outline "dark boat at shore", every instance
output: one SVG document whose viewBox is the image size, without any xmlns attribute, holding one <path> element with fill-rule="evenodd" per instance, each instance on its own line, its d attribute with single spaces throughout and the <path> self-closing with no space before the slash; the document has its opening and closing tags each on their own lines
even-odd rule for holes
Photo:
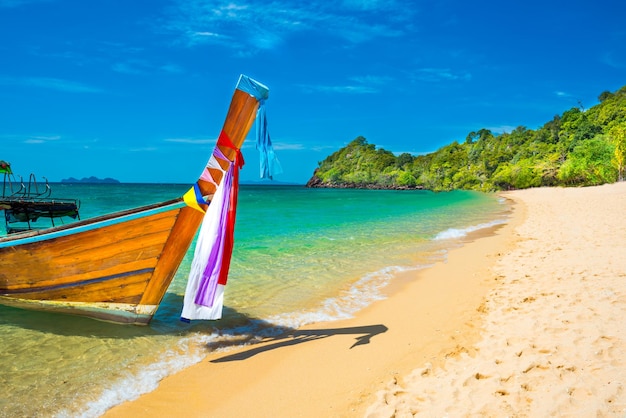
<svg viewBox="0 0 626 418">
<path fill-rule="evenodd" d="M 3 174 L 3 186 L 0 198 L 0 210 L 4 210 L 5 226 L 7 234 L 11 234 L 57 226 L 64 223 L 64 218 L 80 219 L 79 215 L 80 201 L 76 199 L 58 198 L 52 198 L 52 190 L 46 178 L 42 191 L 34 174 L 30 174 L 28 183 L 24 182 L 22 178 L 18 180 L 13 174 L 9 163 L 0 160 L 0 174 Z M 45 225 L 38 221 L 42 218 L 49 220 Z"/>
</svg>

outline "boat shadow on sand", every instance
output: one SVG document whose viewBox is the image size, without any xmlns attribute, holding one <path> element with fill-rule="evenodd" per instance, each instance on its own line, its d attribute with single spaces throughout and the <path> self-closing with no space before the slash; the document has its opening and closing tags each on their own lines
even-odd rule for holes
<svg viewBox="0 0 626 418">
<path fill-rule="evenodd" d="M 256 344 L 250 349 L 222 357 L 210 361 L 213 363 L 218 363 L 245 360 L 258 354 L 277 349 L 335 336 L 340 335 L 355 335 L 356 340 L 350 349 L 360 345 L 369 344 L 372 338 L 389 330 L 385 325 L 377 324 L 378 325 L 338 328 L 331 328 L 307 330 L 299 330 L 295 329 L 287 330 L 278 336 L 261 341 Z"/>
</svg>

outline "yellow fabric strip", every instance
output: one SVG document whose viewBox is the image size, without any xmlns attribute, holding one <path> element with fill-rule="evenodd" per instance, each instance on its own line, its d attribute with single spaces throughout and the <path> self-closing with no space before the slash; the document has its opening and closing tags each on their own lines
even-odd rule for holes
<svg viewBox="0 0 626 418">
<path fill-rule="evenodd" d="M 183 199 L 184 201 L 188 206 L 193 208 L 205 214 L 205 210 L 202 209 L 198 203 L 195 195 L 195 191 L 193 186 L 184 194 Z"/>
</svg>

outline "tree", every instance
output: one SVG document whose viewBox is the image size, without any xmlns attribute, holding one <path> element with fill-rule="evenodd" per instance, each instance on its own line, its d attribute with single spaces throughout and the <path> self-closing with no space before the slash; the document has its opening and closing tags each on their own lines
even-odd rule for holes
<svg viewBox="0 0 626 418">
<path fill-rule="evenodd" d="M 397 161 L 396 156 L 391 152 L 383 149 L 379 149 L 370 155 L 367 156 L 371 159 L 374 166 L 376 170 L 382 171 L 388 167 L 395 166 Z"/>
<path fill-rule="evenodd" d="M 560 180 L 567 184 L 584 186 L 589 185 L 597 185 L 616 181 L 617 177 L 617 170 L 613 164 L 614 146 L 608 141 L 600 137 L 585 141 L 577 145 L 561 167 L 558 176 Z"/>
<path fill-rule="evenodd" d="M 396 166 L 399 168 L 403 168 L 407 165 L 409 165 L 413 162 L 414 158 L 411 154 L 407 153 L 401 153 L 397 158 L 396 162 Z"/>
<path fill-rule="evenodd" d="M 618 171 L 618 181 L 624 181 L 624 176 L 626 153 L 626 122 L 622 122 L 610 128 L 609 134 L 612 140 L 615 147 L 614 156 L 615 160 L 615 164 Z"/>
<path fill-rule="evenodd" d="M 409 172 L 403 171 L 397 177 L 397 184 L 404 187 L 414 187 L 416 184 L 416 180 L 414 176 Z"/>
<path fill-rule="evenodd" d="M 479 134 L 473 131 L 467 135 L 465 143 L 468 144 L 472 144 L 479 138 Z"/>
<path fill-rule="evenodd" d="M 600 102 L 604 102 L 607 99 L 613 96 L 613 93 L 612 93 L 608 91 L 604 91 L 599 95 L 598 99 Z"/>
</svg>

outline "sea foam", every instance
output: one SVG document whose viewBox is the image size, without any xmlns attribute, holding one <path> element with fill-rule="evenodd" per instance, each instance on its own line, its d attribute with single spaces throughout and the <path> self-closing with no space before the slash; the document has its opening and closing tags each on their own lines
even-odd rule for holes
<svg viewBox="0 0 626 418">
<path fill-rule="evenodd" d="M 464 228 L 450 228 L 443 231 L 437 234 L 434 238 L 434 240 L 440 240 L 455 239 L 462 238 L 466 236 L 470 233 L 483 229 L 489 228 L 506 223 L 506 219 L 498 219 L 493 221 L 476 225 L 469 226 Z"/>
</svg>

